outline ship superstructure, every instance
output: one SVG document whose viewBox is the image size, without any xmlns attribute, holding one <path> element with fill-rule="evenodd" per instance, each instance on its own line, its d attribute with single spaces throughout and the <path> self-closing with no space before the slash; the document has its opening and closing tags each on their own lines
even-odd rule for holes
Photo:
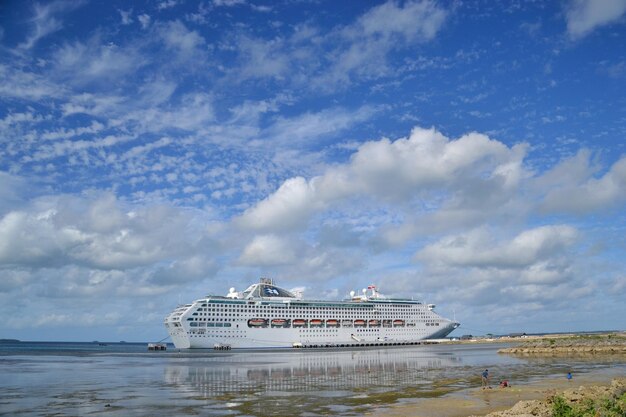
<svg viewBox="0 0 626 417">
<path fill-rule="evenodd" d="M 389 344 L 411 342 L 427 339 L 443 338 L 460 325 L 456 322 L 439 316 L 434 310 L 434 305 L 406 299 L 392 299 L 381 296 L 372 284 L 359 295 L 351 292 L 349 299 L 341 301 L 308 300 L 275 285 L 271 279 L 262 278 L 260 282 L 252 285 L 242 292 L 238 292 L 232 287 L 226 296 L 209 296 L 178 307 L 166 317 L 164 323 L 176 348 L 278 348 L 308 346 L 351 346 L 383 341 Z"/>
</svg>

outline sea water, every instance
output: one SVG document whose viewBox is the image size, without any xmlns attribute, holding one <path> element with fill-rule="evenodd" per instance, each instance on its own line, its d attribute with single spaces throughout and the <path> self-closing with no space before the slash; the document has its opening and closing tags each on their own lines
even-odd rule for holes
<svg viewBox="0 0 626 417">
<path fill-rule="evenodd" d="M 379 409 L 416 399 L 451 395 L 466 388 L 480 386 L 480 373 L 488 368 L 494 383 L 504 378 L 515 384 L 527 384 L 535 380 L 573 372 L 579 374 L 608 368 L 626 375 L 626 363 L 622 361 L 581 358 L 522 358 L 496 353 L 504 344 L 421 345 L 406 347 L 346 349 L 305 349 L 226 351 L 179 351 L 169 344 L 166 352 L 149 352 L 146 344 L 118 343 L 54 343 L 15 342 L 0 344 L 0 416 L 152 416 L 156 415 L 229 416 L 315 416 L 319 415 L 360 416 L 375 406 Z"/>
</svg>

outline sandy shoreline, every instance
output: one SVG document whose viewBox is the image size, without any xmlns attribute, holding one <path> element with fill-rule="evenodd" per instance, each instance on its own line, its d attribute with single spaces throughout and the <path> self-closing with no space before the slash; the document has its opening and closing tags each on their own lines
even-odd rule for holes
<svg viewBox="0 0 626 417">
<path fill-rule="evenodd" d="M 609 386 L 614 378 L 624 377 L 623 370 L 613 370 L 608 368 L 585 374 L 575 375 L 571 381 L 567 379 L 565 374 L 530 382 L 518 383 L 511 381 L 512 386 L 508 388 L 499 388 L 496 383 L 492 385 L 492 389 L 471 388 L 462 390 L 437 398 L 433 398 L 409 400 L 386 409 L 375 409 L 365 415 L 383 417 L 456 417 L 483 416 L 496 411 L 507 410 L 522 400 L 544 400 L 549 396 L 570 389 L 575 389 L 581 386 Z"/>
</svg>

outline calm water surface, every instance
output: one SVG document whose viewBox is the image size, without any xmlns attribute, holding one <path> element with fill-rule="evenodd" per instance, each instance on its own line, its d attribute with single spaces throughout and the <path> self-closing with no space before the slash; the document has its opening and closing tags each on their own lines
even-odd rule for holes
<svg viewBox="0 0 626 417">
<path fill-rule="evenodd" d="M 410 399 L 449 395 L 462 389 L 480 385 L 480 372 L 488 367 L 495 383 L 502 378 L 520 384 L 569 372 L 584 373 L 610 367 L 626 375 L 625 361 L 576 358 L 517 358 L 496 353 L 502 344 L 431 345 L 378 349 L 342 350 L 298 350 L 227 352 L 201 351 L 181 353 L 171 347 L 165 352 L 147 352 L 146 344 L 42 343 L 0 343 L 0 416 L 79 416 L 96 415 L 121 416 L 184 415 L 217 416 L 316 416 L 321 415 L 360 416 L 373 405 L 382 408 Z"/>
</svg>

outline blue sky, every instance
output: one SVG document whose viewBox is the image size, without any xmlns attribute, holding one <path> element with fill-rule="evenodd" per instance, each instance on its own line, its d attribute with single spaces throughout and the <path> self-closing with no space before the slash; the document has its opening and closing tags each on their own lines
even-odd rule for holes
<svg viewBox="0 0 626 417">
<path fill-rule="evenodd" d="M 457 334 L 624 329 L 626 282 L 626 0 L 531 2 L 453 1 L 359 2 L 309 1 L 266 2 L 237 0 L 124 2 L 54 1 L 8 1 L 0 4 L 0 317 L 0 336 L 32 340 L 157 340 L 166 336 L 161 319 L 177 305 L 211 293 L 226 294 L 231 286 L 241 289 L 267 275 L 288 289 L 303 289 L 306 297 L 339 299 L 372 283 L 389 296 L 414 297 L 438 305 L 438 311 L 463 323 Z"/>
</svg>

